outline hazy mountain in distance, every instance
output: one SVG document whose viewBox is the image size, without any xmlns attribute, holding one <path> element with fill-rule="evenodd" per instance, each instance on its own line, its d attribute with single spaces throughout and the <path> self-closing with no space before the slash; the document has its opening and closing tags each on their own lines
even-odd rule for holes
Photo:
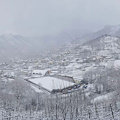
<svg viewBox="0 0 120 120">
<path fill-rule="evenodd" d="M 66 30 L 56 35 L 52 35 L 38 36 L 28 37 L 20 35 L 6 34 L 0 36 L 0 60 L 8 60 L 12 58 L 25 58 L 35 56 L 33 57 L 37 56 L 44 51 L 44 52 L 49 49 L 57 48 L 65 44 L 69 43 L 73 40 L 77 40 L 87 33 L 85 30 L 81 30 L 77 29 L 78 30 L 72 29 L 74 30 Z"/>
<path fill-rule="evenodd" d="M 79 29 L 75 29 L 67 31 L 66 35 L 70 38 L 68 39 L 71 39 L 71 43 L 74 43 L 72 44 L 76 43 L 80 43 L 81 44 L 85 42 L 85 39 L 83 38 L 86 38 L 92 34 L 93 34 L 93 32 L 89 30 Z"/>
<path fill-rule="evenodd" d="M 117 26 L 106 26 L 102 29 L 98 31 L 93 33 L 93 32 L 86 30 L 75 29 L 71 30 L 66 30 L 60 33 L 61 34 L 53 35 L 49 35 L 41 36 L 29 37 L 18 35 L 9 34 L 5 34 L 0 36 L 0 61 L 3 60 L 8 60 L 12 58 L 22 58 L 33 57 L 37 56 L 44 51 L 44 52 L 49 49 L 57 48 L 63 45 L 71 42 L 72 44 L 77 43 L 82 44 L 86 42 L 97 38 L 100 36 L 107 34 L 107 35 L 116 36 L 120 36 L 120 25 L 115 25 Z"/>
<path fill-rule="evenodd" d="M 106 26 L 102 29 L 96 32 L 90 37 L 95 38 L 96 38 L 103 35 L 108 34 L 106 35 L 116 36 L 120 36 L 120 25 L 110 26 L 108 25 Z"/>
<path fill-rule="evenodd" d="M 58 47 L 69 42 L 71 42 L 65 38 L 64 35 L 58 35 L 54 36 L 50 35 L 43 36 L 31 37 L 27 37 L 19 35 L 7 34 L 5 34 L 0 36 L 0 61 L 9 60 L 12 58 L 22 58 L 33 57 L 38 56 L 41 52 L 49 49 Z"/>
<path fill-rule="evenodd" d="M 98 38 L 100 36 L 108 34 L 107 35 L 115 36 L 119 37 L 120 35 L 120 25 L 110 26 L 108 25 L 106 26 L 102 29 L 96 32 L 88 34 L 87 36 L 87 34 L 83 36 L 79 39 L 76 41 L 73 40 L 72 43 L 81 43 L 82 40 L 84 42 Z"/>
<path fill-rule="evenodd" d="M 0 38 L 0 60 L 9 60 L 10 58 L 14 58 L 16 57 L 25 55 L 29 53 L 29 50 L 32 50 L 33 48 L 30 43 L 26 41 L 26 38 L 22 36 L 9 34 L 4 34 L 6 35 L 1 35 Z"/>
</svg>

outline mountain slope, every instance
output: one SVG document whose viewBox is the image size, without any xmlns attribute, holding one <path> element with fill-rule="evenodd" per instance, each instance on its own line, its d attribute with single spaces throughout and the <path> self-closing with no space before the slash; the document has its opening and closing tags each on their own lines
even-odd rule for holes
<svg viewBox="0 0 120 120">
<path fill-rule="evenodd" d="M 80 42 L 84 40 L 84 42 L 98 38 L 99 36 L 106 35 L 110 35 L 116 37 L 114 36 L 119 37 L 120 37 L 120 25 L 116 25 L 114 26 L 106 26 L 102 29 L 96 32 L 86 35 L 82 37 L 76 41 L 72 41 L 72 43 L 82 43 Z"/>
<path fill-rule="evenodd" d="M 108 35 L 105 35 L 101 36 L 93 40 L 87 42 L 82 45 L 86 45 L 89 46 L 95 50 L 103 50 L 101 49 L 106 50 L 104 49 L 109 50 L 114 50 L 115 48 L 115 50 L 120 48 L 120 38 L 116 37 L 113 37 Z"/>
<path fill-rule="evenodd" d="M 28 57 L 32 58 L 33 56 L 35 57 L 37 56 L 44 51 L 45 51 L 52 48 L 56 48 L 60 46 L 69 42 L 69 39 L 65 38 L 65 34 L 64 36 L 63 34 L 54 36 L 50 35 L 34 37 L 27 37 L 18 35 L 6 34 L 5 35 L 1 35 L 0 38 L 0 62 L 1 60 L 5 61 L 3 60 L 8 60 L 12 58 L 14 59 L 15 58 L 28 58 Z"/>
</svg>

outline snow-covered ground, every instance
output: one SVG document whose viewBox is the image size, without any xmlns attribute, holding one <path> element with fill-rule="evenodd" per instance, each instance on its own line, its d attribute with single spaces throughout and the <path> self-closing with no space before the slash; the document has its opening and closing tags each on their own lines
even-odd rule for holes
<svg viewBox="0 0 120 120">
<path fill-rule="evenodd" d="M 107 102 L 109 102 L 113 97 L 115 93 L 116 92 L 111 92 L 113 93 L 107 93 L 107 94 L 95 97 L 91 102 L 94 103 Z"/>
<path fill-rule="evenodd" d="M 31 81 L 42 86 L 43 87 L 51 91 L 54 89 L 61 89 L 68 86 L 73 85 L 74 85 L 74 83 L 62 80 L 63 79 L 59 79 L 51 77 L 44 77 L 40 78 L 30 79 L 30 81 Z"/>
<path fill-rule="evenodd" d="M 116 69 L 120 69 L 120 60 L 116 60 L 115 62 L 114 60 L 114 66 Z"/>
</svg>

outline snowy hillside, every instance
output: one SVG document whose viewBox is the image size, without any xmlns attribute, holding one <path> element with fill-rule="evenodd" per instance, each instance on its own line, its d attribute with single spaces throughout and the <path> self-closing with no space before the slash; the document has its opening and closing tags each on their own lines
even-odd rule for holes
<svg viewBox="0 0 120 120">
<path fill-rule="evenodd" d="M 56 115 L 60 120 L 64 119 L 64 113 L 68 119 L 68 120 L 73 117 L 79 119 L 84 119 L 91 118 L 91 120 L 96 119 L 100 119 L 104 118 L 108 120 L 112 118 L 119 118 L 119 115 L 114 116 L 113 114 L 119 114 L 119 94 L 120 88 L 119 90 L 120 80 L 119 82 L 120 74 L 120 38 L 115 36 L 109 35 L 103 35 L 82 44 L 73 44 L 71 43 L 52 49 L 40 53 L 42 57 L 32 57 L 32 53 L 33 54 L 39 53 L 39 41 L 38 37 L 34 42 L 31 38 L 29 42 L 27 38 L 20 36 L 9 35 L 5 35 L 0 37 L 0 46 L 1 58 L 3 58 L 2 55 L 6 55 L 10 52 L 14 55 L 13 53 L 18 54 L 27 54 L 31 53 L 30 58 L 26 59 L 19 59 L 15 60 L 10 63 L 0 62 L 0 89 L 2 93 L 2 97 L 0 100 L 1 106 L 5 102 L 5 106 L 2 112 L 6 112 L 5 115 L 7 114 L 6 110 L 9 103 L 10 109 L 18 110 L 25 109 L 36 111 L 36 110 L 40 111 L 35 114 L 34 111 L 31 115 L 25 116 L 28 117 L 34 115 L 39 118 L 38 113 L 42 117 L 46 118 L 46 114 L 51 118 Z M 11 113 L 8 117 L 14 116 L 16 113 Z M 18 116 L 24 118 L 24 113 Z M 71 111 L 76 111 L 74 116 Z M 56 114 L 56 107 L 58 108 L 57 115 Z M 80 112 L 82 108 L 84 114 Z M 64 107 L 65 111 L 61 111 Z M 98 116 L 99 113 L 102 116 Z M 42 40 L 42 44 L 44 43 Z M 70 111 L 66 110 L 70 109 Z M 49 116 L 49 112 L 51 113 Z"/>
<path fill-rule="evenodd" d="M 63 37 L 61 36 L 44 36 L 32 37 L 28 37 L 17 35 L 9 34 L 5 34 L 0 36 L 0 61 L 8 61 L 12 59 L 19 58 L 29 58 L 36 57 L 37 55 L 37 58 L 43 49 L 44 49 L 45 52 L 46 50 L 60 46 L 66 43 L 68 43 L 67 38 L 65 43 L 64 39 L 64 35 Z"/>
<path fill-rule="evenodd" d="M 17 57 L 22 56 L 24 57 L 26 54 L 30 54 L 30 50 L 34 49 L 33 48 L 32 44 L 31 46 L 29 42 L 27 42 L 25 37 L 16 35 L 8 34 L 4 34 L 6 35 L 1 35 L 0 38 L 0 55 L 1 59 L 0 60 L 5 60 Z"/>
<path fill-rule="evenodd" d="M 120 36 L 120 25 L 111 26 L 107 25 L 109 26 L 106 26 L 102 29 L 98 31 L 94 34 L 96 34 L 96 36 L 100 36 L 105 34 L 113 36 Z"/>
<path fill-rule="evenodd" d="M 90 118 L 91 120 L 96 119 L 96 120 L 104 118 L 107 120 L 115 118 L 119 118 L 119 115 L 114 116 L 114 114 L 119 114 L 119 98 L 120 98 L 119 94 L 120 88 L 119 90 L 120 81 L 119 83 L 120 73 L 120 40 L 118 37 L 107 35 L 102 35 L 102 36 L 87 42 L 83 44 L 67 44 L 59 48 L 49 50 L 44 53 L 41 58 L 37 58 L 27 59 L 26 60 L 20 59 L 13 61 L 9 64 L 2 62 L 0 64 L 0 88 L 2 93 L 2 97 L 0 100 L 3 110 L 0 111 L 9 117 L 14 117 L 17 112 L 13 113 L 11 109 L 18 110 L 25 110 L 40 111 L 35 113 L 33 112 L 28 115 L 24 115 L 24 113 L 18 116 L 20 119 L 25 117 L 29 120 L 29 116 L 34 116 L 35 120 L 38 118 L 54 118 L 56 117 L 62 120 L 64 119 L 64 115 L 65 113 L 68 120 L 73 118 L 77 119 L 85 119 Z M 14 47 L 14 43 L 18 45 L 17 41 L 12 44 L 13 36 L 9 44 Z M 79 87 L 81 81 L 87 81 L 86 85 L 82 83 Z M 25 41 L 24 45 L 31 47 Z M 7 115 L 7 109 L 11 114 Z M 76 114 L 72 114 L 74 110 Z M 7 107 L 9 103 L 10 108 Z M 7 40 L 7 37 L 3 38 Z M 1 117 L 5 119 L 5 116 Z"/>
<path fill-rule="evenodd" d="M 84 44 L 85 45 L 90 47 L 94 49 L 95 50 L 115 50 L 120 48 L 119 45 L 120 47 L 120 38 L 116 37 L 113 37 L 108 35 L 104 35 L 102 36 L 101 36 Z"/>
<path fill-rule="evenodd" d="M 72 43 L 82 43 L 80 42 L 84 40 L 84 42 L 95 39 L 103 35 L 110 35 L 116 37 L 120 37 L 120 25 L 111 26 L 107 25 L 109 26 L 105 26 L 103 29 L 96 31 L 98 32 L 90 33 L 87 35 L 87 34 L 84 36 L 80 38 L 76 41 L 72 41 Z"/>
</svg>

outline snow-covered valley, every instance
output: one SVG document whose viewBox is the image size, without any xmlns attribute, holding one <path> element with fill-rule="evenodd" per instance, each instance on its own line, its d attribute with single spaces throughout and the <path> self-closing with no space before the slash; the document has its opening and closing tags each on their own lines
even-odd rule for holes
<svg viewBox="0 0 120 120">
<path fill-rule="evenodd" d="M 14 120 L 70 120 L 119 120 L 120 116 L 120 102 L 119 104 L 120 96 L 119 94 L 120 90 L 119 86 L 120 84 L 119 77 L 120 79 L 120 38 L 113 35 L 107 35 L 105 34 L 82 44 L 76 43 L 75 44 L 71 43 L 65 45 L 51 50 L 46 50 L 43 54 L 39 53 L 40 57 L 32 57 L 28 59 L 12 59 L 12 62 L 1 62 L 0 65 L 0 120 L 7 120 L 5 119 Z M 117 32 L 118 29 L 112 29 L 113 31 Z M 9 42 L 14 46 L 15 42 Z"/>
</svg>

